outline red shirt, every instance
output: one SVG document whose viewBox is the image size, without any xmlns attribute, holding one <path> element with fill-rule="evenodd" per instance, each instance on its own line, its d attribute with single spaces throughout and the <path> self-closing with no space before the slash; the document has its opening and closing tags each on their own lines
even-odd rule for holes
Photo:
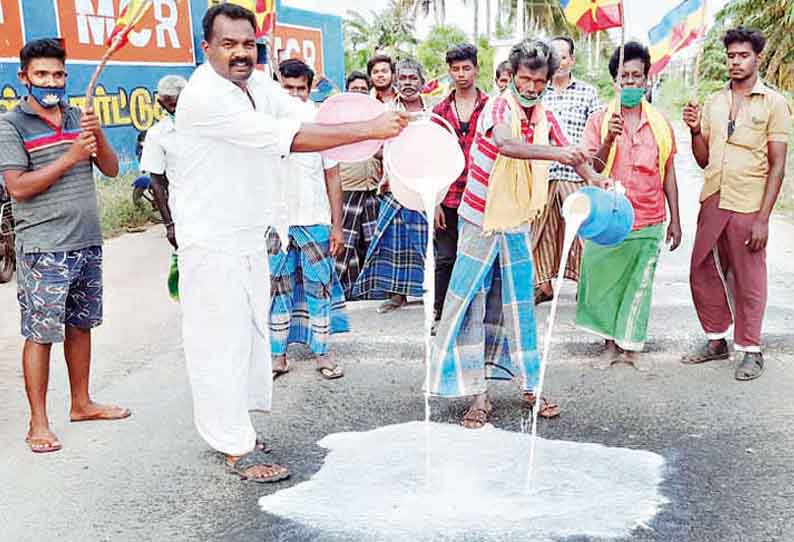
<svg viewBox="0 0 794 542">
<path fill-rule="evenodd" d="M 626 132 L 616 141 L 617 149 L 610 177 L 621 182 L 626 189 L 626 195 L 635 211 L 635 219 L 634 230 L 662 223 L 666 221 L 666 211 L 664 187 L 659 168 L 659 149 L 646 116 L 642 111 L 640 120 L 633 131 L 627 126 Z M 593 156 L 602 144 L 601 128 L 606 112 L 600 110 L 589 117 L 582 142 L 586 150 Z M 673 157 L 676 153 L 675 139 L 673 141 L 673 149 L 666 166 L 668 170 L 673 166 Z M 668 127 L 673 131 L 668 121 Z"/>
<path fill-rule="evenodd" d="M 434 107 L 433 112 L 448 121 L 454 129 L 465 158 L 465 166 L 461 175 L 451 186 L 442 204 L 450 208 L 456 208 L 460 206 L 468 177 L 470 157 L 470 150 L 475 139 L 477 123 L 479 116 L 489 99 L 488 95 L 477 88 L 477 97 L 474 109 L 468 124 L 468 130 L 463 131 L 455 106 L 455 94 L 454 90 L 441 102 Z"/>
</svg>

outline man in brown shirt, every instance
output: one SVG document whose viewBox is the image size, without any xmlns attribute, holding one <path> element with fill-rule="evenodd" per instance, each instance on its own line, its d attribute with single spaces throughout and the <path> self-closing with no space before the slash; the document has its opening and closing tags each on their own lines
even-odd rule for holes
<svg viewBox="0 0 794 542">
<path fill-rule="evenodd" d="M 767 296 L 766 250 L 769 220 L 784 178 L 788 142 L 791 132 L 791 111 L 784 97 L 760 81 L 758 71 L 766 38 L 758 31 L 741 27 L 727 31 L 724 39 L 731 82 L 708 98 L 702 110 L 695 103 L 685 107 L 683 117 L 692 134 L 692 149 L 698 164 L 706 170 L 696 238 L 692 256 L 690 281 L 694 304 L 709 342 L 702 350 L 684 357 L 682 363 L 691 364 L 730 358 L 727 339 L 730 328 L 734 326 L 734 348 L 743 355 L 735 371 L 736 380 L 751 380 L 761 375 L 764 364 L 761 348 L 761 331 Z"/>
</svg>

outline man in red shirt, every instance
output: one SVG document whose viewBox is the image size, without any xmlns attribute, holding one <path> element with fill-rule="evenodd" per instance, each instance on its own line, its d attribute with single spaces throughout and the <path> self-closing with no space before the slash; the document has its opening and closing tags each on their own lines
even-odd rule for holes
<svg viewBox="0 0 794 542">
<path fill-rule="evenodd" d="M 450 94 L 434 108 L 433 112 L 443 118 L 453 127 L 466 160 L 466 166 L 460 176 L 450 188 L 445 199 L 435 212 L 435 247 L 436 253 L 435 290 L 435 321 L 440 320 L 444 301 L 457 255 L 458 233 L 458 211 L 468 176 L 468 166 L 470 151 L 475 136 L 478 117 L 488 101 L 488 96 L 475 85 L 479 71 L 476 47 L 470 44 L 461 44 L 450 49 L 446 54 L 449 74 L 454 83 L 454 88 Z"/>
</svg>

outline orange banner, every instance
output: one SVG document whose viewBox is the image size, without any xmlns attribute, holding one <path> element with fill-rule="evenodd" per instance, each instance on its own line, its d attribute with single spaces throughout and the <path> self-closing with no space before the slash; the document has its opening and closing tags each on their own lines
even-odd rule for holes
<svg viewBox="0 0 794 542">
<path fill-rule="evenodd" d="M 154 6 L 129 35 L 128 44 L 113 57 L 113 61 L 137 64 L 194 65 L 193 38 L 190 7 L 190 0 L 154 0 Z M 54 0 L 60 35 L 64 38 L 69 61 L 98 61 L 106 51 L 106 42 L 114 28 L 118 16 L 129 0 Z"/>
<path fill-rule="evenodd" d="M 18 60 L 20 50 L 24 44 L 24 31 L 21 16 L 21 0 L 0 0 L 0 59 Z"/>
<path fill-rule="evenodd" d="M 319 75 L 324 74 L 323 53 L 323 37 L 321 29 L 277 23 L 275 34 L 275 48 L 279 61 L 291 58 L 297 58 L 303 60 Z"/>
</svg>

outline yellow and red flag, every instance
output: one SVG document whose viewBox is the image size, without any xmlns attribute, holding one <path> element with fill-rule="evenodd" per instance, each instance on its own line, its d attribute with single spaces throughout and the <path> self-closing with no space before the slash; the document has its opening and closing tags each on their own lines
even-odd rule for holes
<svg viewBox="0 0 794 542">
<path fill-rule="evenodd" d="M 659 24 L 649 31 L 651 62 L 650 76 L 654 76 L 663 71 L 673 56 L 699 38 L 704 35 L 705 31 L 706 0 L 685 0 L 666 15 Z"/>
<path fill-rule="evenodd" d="M 451 77 L 447 74 L 427 82 L 421 90 L 421 94 L 425 97 L 433 99 L 446 97 L 451 92 L 453 85 Z"/>
<path fill-rule="evenodd" d="M 586 33 L 590 33 L 616 27 L 621 27 L 623 23 L 622 4 L 621 0 L 560 0 L 561 6 L 568 21 Z"/>
<path fill-rule="evenodd" d="M 258 38 L 272 34 L 275 29 L 276 21 L 276 0 L 209 0 L 209 7 L 226 2 L 234 4 L 245 8 L 254 13 L 257 21 L 256 37 Z"/>
<path fill-rule="evenodd" d="M 111 32 L 107 40 L 107 45 L 111 46 L 116 40 L 120 40 L 119 48 L 127 42 L 129 32 L 139 23 L 153 4 L 153 0 L 130 0 L 127 4 L 121 11 L 116 21 L 116 25 Z"/>
</svg>

